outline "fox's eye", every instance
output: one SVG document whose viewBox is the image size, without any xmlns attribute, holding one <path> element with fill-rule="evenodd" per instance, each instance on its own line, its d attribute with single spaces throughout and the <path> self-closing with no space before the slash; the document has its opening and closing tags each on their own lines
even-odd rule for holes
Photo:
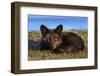
<svg viewBox="0 0 100 76">
<path fill-rule="evenodd" d="M 55 37 L 55 41 L 58 41 L 57 37 L 56 39 Z"/>
</svg>

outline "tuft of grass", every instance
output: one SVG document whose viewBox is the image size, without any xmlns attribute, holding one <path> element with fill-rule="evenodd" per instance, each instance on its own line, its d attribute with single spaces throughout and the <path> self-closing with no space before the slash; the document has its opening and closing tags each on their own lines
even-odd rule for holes
<svg viewBox="0 0 100 76">
<path fill-rule="evenodd" d="M 40 47 L 38 46 L 33 47 L 32 45 L 32 47 L 28 49 L 28 59 L 29 61 L 34 60 L 47 60 L 62 59 L 74 59 L 87 58 L 88 56 L 88 49 L 87 51 L 88 43 L 88 39 L 87 41 L 88 38 L 87 37 L 88 35 L 86 30 L 70 30 L 70 32 L 74 32 L 78 34 L 80 36 L 81 36 L 85 43 L 86 49 L 82 51 L 76 52 L 66 52 L 66 49 L 64 52 L 60 53 L 55 53 L 51 50 L 44 50 L 42 51 L 38 49 Z M 33 31 L 31 32 L 29 32 L 28 35 L 28 39 L 31 40 L 32 40 L 31 42 L 31 44 L 33 40 L 33 42 L 39 41 L 41 38 L 41 37 L 40 33 L 35 31 L 36 32 Z M 38 45 L 38 42 L 37 43 Z"/>
</svg>

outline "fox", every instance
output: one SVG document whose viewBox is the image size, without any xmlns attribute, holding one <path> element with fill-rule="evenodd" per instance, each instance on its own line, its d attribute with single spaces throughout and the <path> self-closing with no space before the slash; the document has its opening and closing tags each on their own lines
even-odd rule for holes
<svg viewBox="0 0 100 76">
<path fill-rule="evenodd" d="M 48 29 L 45 25 L 41 25 L 40 27 L 41 35 L 42 35 L 40 44 L 41 46 L 40 45 L 40 50 L 46 50 L 61 51 L 66 51 L 64 50 L 73 52 L 77 51 L 81 51 L 85 49 L 84 40 L 77 34 L 73 32 L 63 32 L 63 25 L 61 24 L 59 25 L 54 29 Z"/>
</svg>

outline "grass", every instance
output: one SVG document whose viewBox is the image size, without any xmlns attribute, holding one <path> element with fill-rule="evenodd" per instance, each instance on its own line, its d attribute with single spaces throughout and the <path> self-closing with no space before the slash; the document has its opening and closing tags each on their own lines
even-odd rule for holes
<svg viewBox="0 0 100 76">
<path fill-rule="evenodd" d="M 66 51 L 61 53 L 54 53 L 54 52 L 52 52 L 52 50 L 44 50 L 44 51 L 39 50 L 39 46 L 38 46 L 38 43 L 41 38 L 41 36 L 39 32 L 35 32 L 34 30 L 33 32 L 29 32 L 28 36 L 29 35 L 29 37 L 28 37 L 30 41 L 29 41 L 29 45 L 30 46 L 28 51 L 28 59 L 30 62 L 31 60 L 54 60 L 54 59 L 79 59 L 79 58 L 87 58 L 88 57 L 88 54 L 87 53 L 88 53 L 87 48 L 88 46 L 87 45 L 88 43 L 87 39 L 89 39 L 87 38 L 88 35 L 86 30 L 71 30 L 71 32 L 77 33 L 79 36 L 81 36 L 85 43 L 86 49 L 82 51 L 79 51 L 79 52 L 74 52 L 73 54 L 72 52 L 66 52 Z M 30 45 L 33 44 L 33 46 Z M 34 42 L 32 42 L 33 40 Z M 34 45 L 33 43 L 35 43 Z M 35 45 L 35 47 L 33 47 Z M 38 42 L 35 42 L 38 41 Z"/>
</svg>

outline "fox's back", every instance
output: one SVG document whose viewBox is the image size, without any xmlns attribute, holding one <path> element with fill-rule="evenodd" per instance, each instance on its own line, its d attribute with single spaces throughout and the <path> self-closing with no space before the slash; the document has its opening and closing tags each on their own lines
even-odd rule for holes
<svg viewBox="0 0 100 76">
<path fill-rule="evenodd" d="M 70 51 L 72 47 L 72 50 L 76 50 L 74 49 L 79 50 L 84 50 L 84 48 L 85 48 L 83 39 L 78 35 L 76 33 L 70 32 L 63 32 L 62 37 L 62 42 L 61 46 L 65 47 L 70 48 Z"/>
</svg>

